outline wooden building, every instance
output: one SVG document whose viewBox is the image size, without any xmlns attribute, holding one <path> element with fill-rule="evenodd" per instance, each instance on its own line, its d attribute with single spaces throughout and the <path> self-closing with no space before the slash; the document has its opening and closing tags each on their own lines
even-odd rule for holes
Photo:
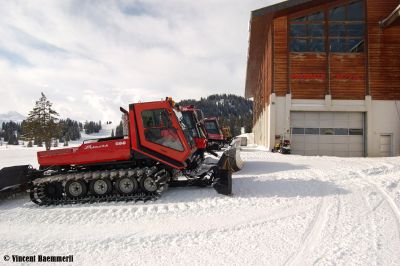
<svg viewBox="0 0 400 266">
<path fill-rule="evenodd" d="M 337 1 L 303 0 L 289 0 L 287 1 L 253 11 L 251 15 L 247 72 L 245 93 L 246 97 L 254 99 L 254 133 L 256 143 L 271 149 L 278 140 L 283 137 L 291 140 L 292 153 L 306 155 L 357 156 L 391 156 L 400 155 L 400 83 L 400 0 L 341 0 Z"/>
</svg>

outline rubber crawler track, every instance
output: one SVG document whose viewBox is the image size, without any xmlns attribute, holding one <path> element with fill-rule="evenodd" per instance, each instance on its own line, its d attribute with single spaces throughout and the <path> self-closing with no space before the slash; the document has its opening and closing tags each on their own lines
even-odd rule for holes
<svg viewBox="0 0 400 266">
<path fill-rule="evenodd" d="M 139 183 L 141 178 L 150 175 L 157 179 L 158 170 L 155 168 L 136 168 L 134 169 L 119 169 L 100 171 L 82 172 L 59 174 L 53 176 L 43 177 L 33 181 L 29 190 L 30 197 L 33 202 L 41 206 L 74 204 L 83 203 L 112 202 L 119 202 L 123 201 L 128 202 L 135 202 L 142 201 L 144 202 L 157 200 L 166 189 L 167 185 L 165 181 L 160 181 L 158 190 L 152 193 L 141 191 L 140 189 L 136 192 L 127 195 L 119 193 L 113 187 L 113 191 L 109 194 L 101 196 L 89 193 L 82 197 L 72 198 L 68 197 L 65 192 L 65 183 L 70 180 L 81 180 L 87 183 L 100 177 L 110 179 L 112 182 L 121 177 L 135 177 Z M 63 190 L 61 197 L 53 198 L 47 196 L 45 189 L 47 185 L 57 183 L 62 185 Z"/>
</svg>

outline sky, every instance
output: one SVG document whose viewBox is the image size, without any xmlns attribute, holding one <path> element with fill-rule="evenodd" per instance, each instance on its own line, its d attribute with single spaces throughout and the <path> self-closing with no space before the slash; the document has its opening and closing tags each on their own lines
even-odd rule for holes
<svg viewBox="0 0 400 266">
<path fill-rule="evenodd" d="M 53 106 L 62 118 L 71 118 L 81 121 L 90 120 L 117 121 L 120 117 L 119 106 L 127 107 L 131 103 L 142 101 L 157 100 L 170 96 L 177 100 L 186 99 L 197 99 L 216 93 L 229 93 L 244 95 L 248 41 L 248 28 L 251 11 L 268 5 L 278 0 L 204 0 L 198 1 L 176 0 L 116 1 L 55 0 L 15 1 L 0 1 L 0 113 L 16 111 L 26 116 L 42 92 L 53 102 Z"/>
</svg>

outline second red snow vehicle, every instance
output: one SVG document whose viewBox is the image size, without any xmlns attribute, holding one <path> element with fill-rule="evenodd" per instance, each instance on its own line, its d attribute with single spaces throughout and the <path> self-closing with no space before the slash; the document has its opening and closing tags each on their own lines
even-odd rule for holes
<svg viewBox="0 0 400 266">
<path fill-rule="evenodd" d="M 203 156 L 204 158 L 204 153 L 207 149 L 207 142 L 206 131 L 205 131 L 203 123 L 201 121 L 202 117 L 199 117 L 199 114 L 202 113 L 201 110 L 197 109 L 192 105 L 188 106 L 186 106 L 182 108 L 183 120 L 184 123 L 188 129 L 196 144 L 197 150 L 197 152 Z"/>
<path fill-rule="evenodd" d="M 225 139 L 218 122 L 218 120 L 215 116 L 210 118 L 205 118 L 204 121 L 204 125 L 207 135 L 208 144 L 209 148 L 215 150 L 219 150 L 224 147 L 226 143 L 226 139 Z"/>
<path fill-rule="evenodd" d="M 225 151 L 218 162 L 212 163 L 207 163 L 203 156 L 197 152 L 199 150 L 189 130 L 195 129 L 187 126 L 181 118 L 182 114 L 174 108 L 172 99 L 161 101 L 131 104 L 128 111 L 122 108 L 127 136 L 104 138 L 87 141 L 78 147 L 38 152 L 37 156 L 40 168 L 36 170 L 27 165 L 4 168 L 0 171 L 0 180 L 12 181 L 18 177 L 18 181 L 13 184 L 24 185 L 25 180 L 28 185 L 31 199 L 35 204 L 43 205 L 101 201 L 108 201 L 149 200 L 158 198 L 169 186 L 213 186 L 218 193 L 228 195 L 232 193 L 232 172 L 238 171 L 242 166 L 239 150 L 234 147 Z"/>
</svg>

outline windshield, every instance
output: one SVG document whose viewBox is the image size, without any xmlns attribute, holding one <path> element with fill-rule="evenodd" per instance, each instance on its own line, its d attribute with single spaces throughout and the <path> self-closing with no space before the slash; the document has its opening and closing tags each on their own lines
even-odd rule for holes
<svg viewBox="0 0 400 266">
<path fill-rule="evenodd" d="M 194 110 L 196 111 L 196 114 L 199 121 L 202 121 L 204 119 L 204 115 L 202 111 L 199 109 Z"/>
<path fill-rule="evenodd" d="M 184 111 L 183 113 L 182 111 L 183 117 L 183 122 L 186 126 L 188 129 L 190 133 L 193 138 L 199 138 L 200 135 L 197 127 L 196 118 L 194 117 L 194 113 L 190 111 Z"/>
<path fill-rule="evenodd" d="M 192 147 L 196 144 L 195 143 L 191 134 L 190 131 L 189 127 L 185 124 L 184 120 L 184 116 L 183 116 L 182 112 L 178 111 L 175 109 L 173 109 L 176 116 L 184 133 L 185 138 L 190 146 Z"/>
<path fill-rule="evenodd" d="M 218 126 L 215 120 L 211 120 L 209 121 L 205 121 L 205 128 L 207 132 L 207 133 L 212 134 L 220 134 L 220 132 L 218 128 Z"/>
</svg>

